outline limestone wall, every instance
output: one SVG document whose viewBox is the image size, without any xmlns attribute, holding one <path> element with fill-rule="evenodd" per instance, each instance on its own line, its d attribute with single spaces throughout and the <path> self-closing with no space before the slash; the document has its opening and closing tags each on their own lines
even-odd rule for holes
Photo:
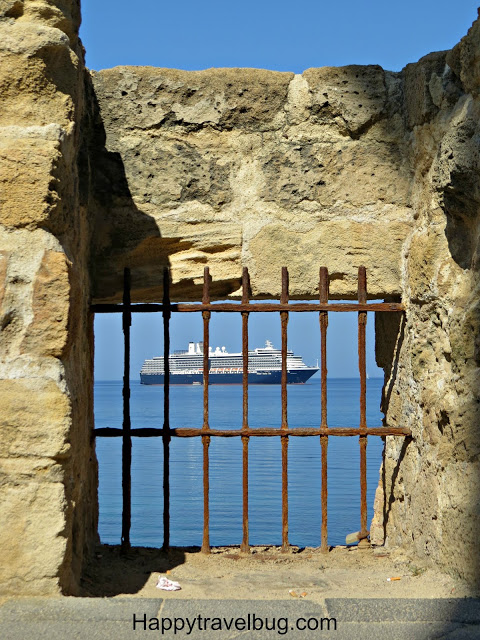
<svg viewBox="0 0 480 640">
<path fill-rule="evenodd" d="M 186 298 L 198 296 L 198 278 L 207 262 L 215 281 L 224 283 L 216 292 L 224 296 L 238 289 L 242 264 L 249 267 L 255 296 L 279 296 L 281 265 L 290 266 L 292 296 L 314 296 L 319 264 L 328 264 L 333 277 L 332 295 L 346 297 L 355 295 L 357 266 L 364 263 L 369 265 L 369 290 L 372 295 L 400 295 L 402 248 L 415 222 L 411 200 L 412 170 L 405 152 L 401 77 L 376 66 L 310 69 L 301 75 L 249 69 L 217 69 L 195 72 L 150 68 L 117 68 L 92 74 L 106 139 L 104 154 L 97 153 L 99 178 L 95 195 L 99 204 L 94 293 L 97 300 L 118 299 L 121 291 L 121 266 L 129 263 L 138 300 L 158 299 L 162 264 L 171 265 L 175 296 Z"/>
<path fill-rule="evenodd" d="M 0 592 L 23 594 L 76 590 L 84 551 L 96 538 L 96 463 L 91 441 L 92 415 L 92 362 L 91 319 L 88 312 L 89 280 L 87 266 L 90 242 L 87 218 L 88 197 L 80 197 L 81 178 L 78 164 L 84 96 L 83 50 L 77 36 L 80 17 L 77 0 L 35 1 L 3 0 L 0 4 L 0 441 Z"/>
<path fill-rule="evenodd" d="M 120 300 L 124 265 L 131 267 L 135 302 L 161 299 L 162 266 L 171 266 L 175 299 L 199 299 L 204 264 L 211 267 L 216 298 L 238 295 L 242 265 L 249 267 L 255 297 L 278 297 L 281 265 L 290 267 L 292 298 L 316 298 L 319 265 L 329 266 L 333 298 L 355 298 L 357 266 L 367 265 L 369 297 L 404 300 L 408 310 L 404 317 L 377 318 L 377 360 L 386 372 L 383 406 L 388 424 L 410 426 L 414 436 L 408 444 L 388 437 L 377 502 L 375 537 L 474 581 L 480 574 L 476 549 L 480 488 L 478 412 L 479 334 L 478 257 L 479 221 L 479 22 L 453 51 L 433 54 L 395 74 L 376 66 L 310 69 L 299 75 L 258 70 L 217 69 L 198 72 L 124 67 L 88 74 L 83 68 L 83 52 L 78 39 L 79 9 L 76 0 L 3 0 L 0 4 L 0 416 L 2 439 L 0 447 L 0 589 L 12 593 L 77 592 L 82 563 L 97 538 L 96 465 L 92 439 L 92 327 L 89 302 Z"/>
<path fill-rule="evenodd" d="M 480 24 L 478 20 L 462 42 L 444 57 L 429 57 L 422 63 L 406 68 L 406 108 L 411 164 L 415 171 L 412 201 L 417 217 L 417 225 L 405 248 L 402 276 L 403 295 L 408 305 L 406 321 L 393 360 L 392 377 L 388 383 L 385 403 L 388 424 L 407 424 L 413 431 L 413 440 L 403 452 L 401 445 L 388 438 L 383 481 L 385 490 L 384 509 L 388 543 L 405 545 L 413 554 L 480 584 L 480 558 L 477 535 L 480 525 L 480 416 L 479 409 L 480 377 L 479 224 L 480 184 L 479 180 L 480 104 L 479 92 Z"/>
</svg>

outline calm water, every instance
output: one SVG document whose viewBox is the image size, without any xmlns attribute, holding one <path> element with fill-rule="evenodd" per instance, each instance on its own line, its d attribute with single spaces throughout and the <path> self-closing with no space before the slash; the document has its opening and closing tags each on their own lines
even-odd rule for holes
<svg viewBox="0 0 480 640">
<path fill-rule="evenodd" d="M 212 545 L 240 544 L 242 536 L 242 447 L 240 438 L 212 438 L 210 448 L 210 532 Z M 321 521 L 320 500 L 321 467 L 319 437 L 289 438 L 289 538 L 291 543 L 301 546 L 319 546 Z M 281 451 L 280 438 L 250 438 L 249 453 L 249 520 L 251 544 L 281 544 Z M 171 438 L 171 544 L 175 546 L 201 545 L 203 524 L 202 451 L 200 438 Z M 162 546 L 163 516 L 162 474 L 163 470 L 161 438 L 133 438 L 132 465 L 132 520 L 131 539 L 133 546 Z M 329 502 L 328 506 L 329 544 L 345 544 L 345 535 L 360 528 L 359 452 L 358 437 L 333 437 L 329 439 L 328 458 Z M 103 543 L 119 544 L 121 534 L 121 438 L 98 438 L 96 447 L 99 464 L 100 537 Z M 359 426 L 359 379 L 328 379 L 328 426 Z M 288 418 L 290 427 L 314 427 L 320 424 L 320 380 L 316 377 L 307 384 L 288 386 Z M 163 387 L 141 385 L 135 379 L 132 383 L 131 402 L 132 427 L 161 427 L 163 419 Z M 214 386 L 210 387 L 210 425 L 214 428 L 241 428 L 242 386 Z M 249 422 L 252 427 L 281 426 L 280 385 L 251 385 L 249 389 Z M 203 386 L 172 386 L 171 391 L 171 427 L 202 427 Z M 95 383 L 95 418 L 97 427 L 122 427 L 122 382 L 103 382 Z M 368 522 L 373 515 L 373 498 L 378 482 L 383 443 L 380 437 L 369 437 L 367 451 Z M 382 379 L 369 379 L 367 383 L 367 424 L 372 427 L 381 425 L 380 400 Z"/>
</svg>

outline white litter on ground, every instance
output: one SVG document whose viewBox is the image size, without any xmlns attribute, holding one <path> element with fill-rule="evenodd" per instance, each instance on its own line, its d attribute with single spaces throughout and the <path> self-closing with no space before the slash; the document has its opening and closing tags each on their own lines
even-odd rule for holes
<svg viewBox="0 0 480 640">
<path fill-rule="evenodd" d="M 177 582 L 172 581 L 167 578 L 163 576 L 159 576 L 158 582 L 156 586 L 157 588 L 168 591 L 173 591 L 180 590 L 181 588 L 180 584 Z"/>
</svg>

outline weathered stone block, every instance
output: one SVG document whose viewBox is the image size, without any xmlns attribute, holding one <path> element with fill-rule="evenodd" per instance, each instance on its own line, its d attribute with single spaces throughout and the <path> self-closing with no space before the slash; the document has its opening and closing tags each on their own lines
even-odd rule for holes
<svg viewBox="0 0 480 640">
<path fill-rule="evenodd" d="M 55 188 L 55 181 L 52 174 L 55 163 L 59 157 L 58 145 L 52 141 L 39 141 L 32 139 L 2 138 L 0 130 L 0 223 L 8 227 L 32 227 L 47 222 L 58 201 L 58 194 Z"/>
<path fill-rule="evenodd" d="M 387 94 L 384 69 L 377 65 L 364 66 L 354 65 L 340 67 L 325 67 L 308 69 L 303 74 L 307 81 L 313 97 L 311 110 L 312 116 L 318 123 L 330 126 L 335 125 L 341 134 L 356 138 L 363 134 L 378 121 L 387 116 Z"/>
<path fill-rule="evenodd" d="M 1 370 L 0 375 L 0 544 L 3 552 L 0 567 L 0 591 L 17 595 L 51 593 L 61 590 L 72 593 L 76 590 L 85 553 L 96 542 L 96 462 L 84 463 L 93 456 L 90 435 L 92 424 L 90 388 L 92 363 L 90 325 L 87 315 L 89 291 L 87 268 L 91 227 L 87 214 L 88 166 L 79 167 L 84 108 L 83 53 L 77 38 L 79 19 L 79 0 L 0 1 L 0 287 Z"/>
<path fill-rule="evenodd" d="M 351 298 L 356 295 L 358 266 L 368 265 L 368 291 L 371 297 L 382 297 L 386 294 L 397 295 L 401 294 L 400 279 L 402 246 L 410 231 L 410 224 L 404 223 L 359 222 L 339 220 L 322 222 L 309 232 L 296 232 L 277 224 L 265 226 L 249 244 L 249 252 L 252 257 L 252 282 L 256 296 L 269 295 L 280 296 L 279 262 L 289 267 L 291 295 L 300 298 L 308 291 L 315 291 L 318 285 L 318 270 L 320 263 L 328 267 L 331 278 L 330 293 L 337 298 Z M 277 248 L 282 247 L 280 257 Z"/>
<path fill-rule="evenodd" d="M 76 90 L 74 78 L 78 69 L 79 59 L 69 48 L 69 39 L 62 31 L 48 27 L 40 27 L 29 22 L 21 24 L 17 21 L 14 25 L 0 22 L 0 126 L 44 126 L 55 123 L 68 127 L 75 108 L 75 97 Z"/>
<path fill-rule="evenodd" d="M 39 479 L 25 484 L 17 484 L 13 481 L 8 487 L 2 487 L 0 494 L 0 512 L 2 516 L 2 525 L 0 529 L 0 545 L 2 549 L 2 561 L 0 565 L 0 582 L 3 594 L 17 594 L 58 593 L 60 585 L 60 572 L 65 553 L 67 541 L 63 534 L 65 526 L 65 511 L 66 507 L 63 483 L 44 483 Z"/>
<path fill-rule="evenodd" d="M 33 297 L 32 301 L 33 321 L 28 327 L 22 345 L 22 351 L 41 356 L 54 356 L 59 357 L 64 354 L 68 339 L 68 317 L 76 312 L 70 307 L 70 299 L 71 287 L 69 279 L 69 262 L 64 253 L 53 251 L 46 251 L 44 255 L 33 286 Z"/>
<path fill-rule="evenodd" d="M 2 409 L 0 416 L 0 421 L 2 436 L 0 444 L 0 457 L 30 456 L 49 457 L 54 458 L 69 455 L 68 432 L 70 426 L 69 413 L 70 407 L 68 398 L 57 386 L 54 382 L 40 379 L 32 379 L 0 380 L 0 405 Z"/>
<path fill-rule="evenodd" d="M 394 107 L 388 102 L 390 83 L 380 67 L 349 67 L 338 69 L 310 69 L 301 76 L 250 70 L 183 72 L 158 69 L 122 67 L 92 74 L 106 137 L 106 149 L 100 148 L 96 199 L 102 211 L 96 249 L 102 267 L 95 272 L 95 299 L 117 299 L 122 292 L 115 274 L 119 265 L 142 265 L 142 295 L 149 299 L 161 298 L 161 284 L 151 250 L 155 235 L 163 248 L 161 265 L 171 265 L 176 297 L 191 297 L 191 281 L 200 281 L 205 257 L 214 261 L 224 295 L 235 293 L 243 264 L 262 279 L 253 286 L 266 295 L 276 295 L 276 289 L 265 270 L 279 268 L 279 255 L 289 255 L 292 239 L 288 233 L 275 233 L 275 250 L 264 259 L 262 228 L 274 229 L 280 223 L 290 232 L 305 232 L 299 240 L 313 245 L 307 253 L 315 261 L 313 242 L 332 233 L 329 225 L 364 221 L 367 226 L 382 217 L 382 233 L 387 232 L 387 251 L 375 257 L 376 273 L 372 277 L 373 290 L 380 295 L 398 294 L 402 244 L 411 231 L 411 170 L 401 153 L 402 141 L 398 120 L 401 104 L 396 93 Z M 340 287 L 334 285 L 335 294 L 355 296 L 355 264 L 352 274 Z M 302 280 L 297 268 L 297 295 L 310 297 L 312 281 Z M 225 233 L 226 228 L 239 229 L 238 244 Z M 192 220 L 203 229 L 201 236 L 190 227 Z M 218 107 L 215 117 L 207 108 L 207 103 Z M 268 95 L 268 101 L 258 100 L 258 91 Z M 352 267 L 347 257 L 342 270 Z M 339 249 L 346 240 L 342 235 L 338 242 Z M 339 271 L 335 256 L 333 270 Z M 383 129 L 389 135 L 382 141 Z M 249 107 L 244 108 L 248 93 Z"/>
<path fill-rule="evenodd" d="M 128 111 L 128 127 L 132 132 L 136 129 L 154 131 L 161 127 L 171 129 L 177 126 L 194 131 L 206 126 L 225 130 L 238 129 L 257 131 L 266 130 L 275 127 L 275 119 L 282 110 L 287 97 L 289 83 L 295 74 L 252 69 L 211 69 L 203 71 L 185 71 L 173 69 L 161 69 L 150 67 L 118 67 L 92 74 L 97 96 L 101 104 L 102 116 L 107 131 L 111 131 L 111 126 L 120 121 L 120 112 Z"/>
</svg>

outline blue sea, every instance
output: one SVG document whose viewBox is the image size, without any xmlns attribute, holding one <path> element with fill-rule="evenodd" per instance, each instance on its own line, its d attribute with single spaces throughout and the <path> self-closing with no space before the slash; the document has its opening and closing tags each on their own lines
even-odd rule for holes
<svg viewBox="0 0 480 640">
<path fill-rule="evenodd" d="M 289 539 L 292 544 L 302 546 L 319 546 L 321 525 L 321 454 L 319 437 L 290 437 L 288 451 L 289 510 Z M 171 521 L 171 546 L 201 545 L 203 525 L 202 447 L 200 438 L 172 438 L 170 447 Z M 249 447 L 249 523 L 251 544 L 281 544 L 281 450 L 280 437 L 251 437 Z M 240 438 L 215 438 L 210 443 L 210 540 L 212 545 L 240 544 L 242 537 L 242 446 Z M 131 543 L 136 546 L 160 547 L 163 542 L 163 451 L 161 438 L 137 438 L 132 438 L 132 516 Z M 360 529 L 359 437 L 330 437 L 328 451 L 328 544 L 345 544 L 345 535 Z M 99 533 L 103 543 L 120 544 L 122 495 L 121 482 L 121 438 L 100 438 L 95 443 L 99 465 Z M 328 423 L 330 427 L 359 426 L 359 379 L 328 379 Z M 288 385 L 288 419 L 290 427 L 317 427 L 321 423 L 320 380 L 316 375 L 306 385 Z M 242 387 L 213 385 L 209 387 L 210 423 L 211 428 L 239 429 L 242 421 Z M 142 386 L 134 379 L 131 383 L 131 411 L 132 427 L 161 427 L 163 422 L 163 386 Z M 281 427 L 281 390 L 279 385 L 250 385 L 249 390 L 249 423 L 251 427 Z M 170 427 L 202 427 L 203 386 L 171 386 Z M 97 381 L 95 385 L 95 427 L 122 427 L 122 383 L 118 381 Z M 381 437 L 369 437 L 367 449 L 367 490 L 369 524 L 373 513 L 373 498 L 378 483 L 383 443 Z M 370 378 L 367 382 L 367 423 L 369 427 L 381 426 L 380 398 L 383 380 Z"/>
</svg>

